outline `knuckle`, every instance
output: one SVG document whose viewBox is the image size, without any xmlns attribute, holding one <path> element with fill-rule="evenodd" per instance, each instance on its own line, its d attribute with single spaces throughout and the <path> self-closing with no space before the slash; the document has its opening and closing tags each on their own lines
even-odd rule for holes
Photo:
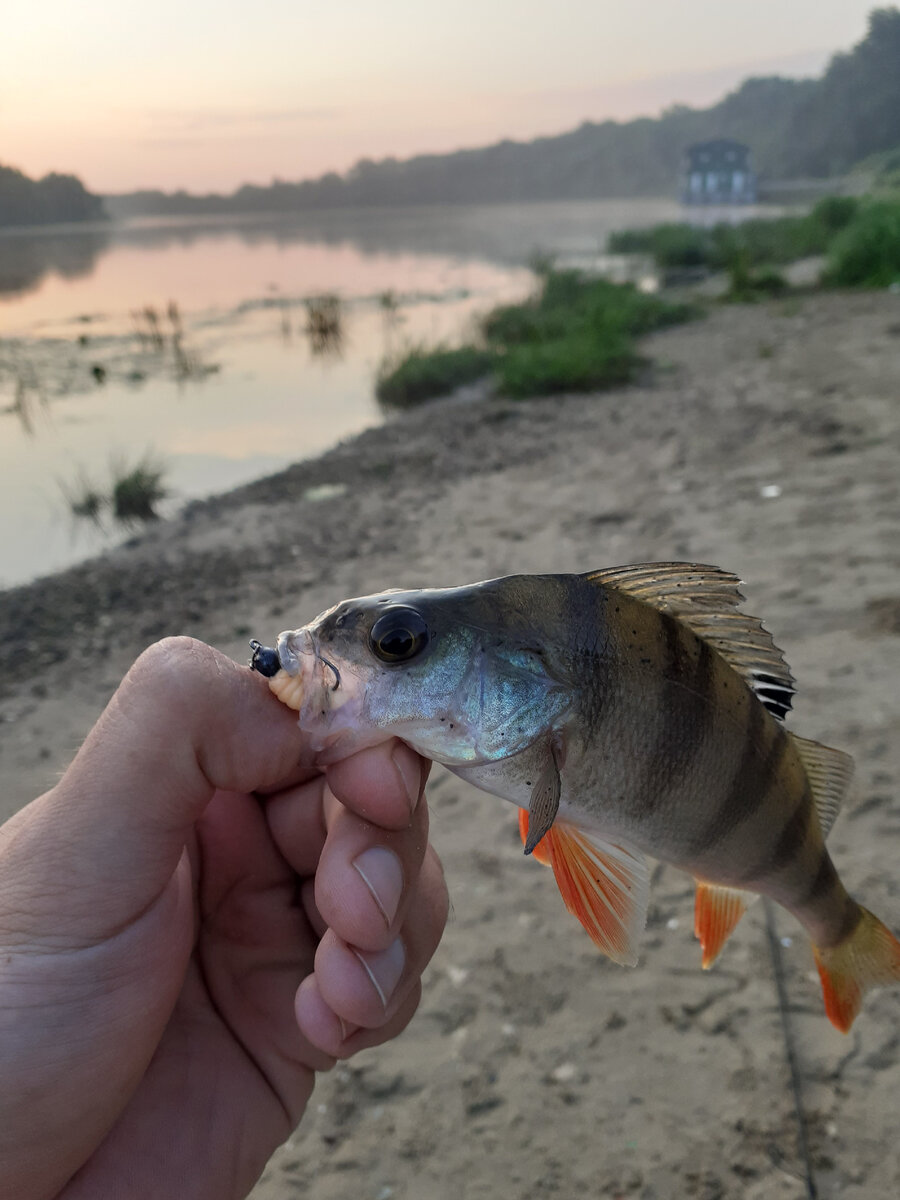
<svg viewBox="0 0 900 1200">
<path fill-rule="evenodd" d="M 142 652 L 129 671 L 125 681 L 129 688 L 146 688 L 165 697 L 168 704 L 185 701 L 217 671 L 216 652 L 200 640 L 187 636 L 171 636 L 154 643 Z"/>
</svg>

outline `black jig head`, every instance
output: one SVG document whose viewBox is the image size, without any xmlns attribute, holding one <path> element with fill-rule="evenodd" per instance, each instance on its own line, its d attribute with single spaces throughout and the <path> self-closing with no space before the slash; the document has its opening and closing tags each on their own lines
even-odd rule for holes
<svg viewBox="0 0 900 1200">
<path fill-rule="evenodd" d="M 263 646 L 259 641 L 254 639 L 249 643 L 253 653 L 250 663 L 251 668 L 264 676 L 268 678 L 274 677 L 281 668 L 279 657 L 276 649 Z"/>
</svg>

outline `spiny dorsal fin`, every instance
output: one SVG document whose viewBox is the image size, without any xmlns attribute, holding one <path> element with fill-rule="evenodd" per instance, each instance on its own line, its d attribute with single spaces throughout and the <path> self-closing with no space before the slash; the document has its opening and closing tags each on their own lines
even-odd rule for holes
<svg viewBox="0 0 900 1200">
<path fill-rule="evenodd" d="M 712 565 L 666 562 L 633 565 L 587 573 L 584 578 L 610 588 L 617 589 L 681 620 L 722 655 L 775 717 L 782 720 L 791 707 L 794 691 L 793 678 L 781 652 L 759 620 L 736 610 L 744 598 L 738 589 L 741 581 L 734 575 Z"/>
<path fill-rule="evenodd" d="M 789 734 L 806 771 L 824 837 L 828 834 L 851 785 L 854 769 L 853 759 L 845 753 L 793 734 Z"/>
</svg>

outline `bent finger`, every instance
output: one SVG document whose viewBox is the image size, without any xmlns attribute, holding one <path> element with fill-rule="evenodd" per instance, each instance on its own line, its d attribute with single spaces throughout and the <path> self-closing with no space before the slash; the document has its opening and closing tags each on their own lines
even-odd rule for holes
<svg viewBox="0 0 900 1200">
<path fill-rule="evenodd" d="M 332 1012 L 346 1024 L 372 1029 L 381 1028 L 393 1018 L 421 974 L 439 944 L 448 912 L 448 897 L 442 869 L 436 854 L 429 850 L 412 893 L 408 916 L 399 934 L 386 948 L 376 951 L 364 951 L 344 941 L 331 928 L 325 933 L 316 952 L 315 973 L 319 993 Z"/>
<path fill-rule="evenodd" d="M 407 827 L 423 794 L 431 764 L 398 739 L 391 739 L 365 749 L 326 768 L 329 786 L 335 797 L 345 806 L 364 819 L 388 829 L 401 829 Z"/>
<path fill-rule="evenodd" d="M 428 809 L 424 801 L 417 806 L 407 827 L 399 830 L 386 830 L 363 819 L 339 804 L 331 805 L 328 833 L 320 858 L 315 881 L 315 902 L 324 922 L 345 942 L 363 951 L 383 951 L 394 941 L 402 926 L 417 885 L 428 842 Z"/>
</svg>

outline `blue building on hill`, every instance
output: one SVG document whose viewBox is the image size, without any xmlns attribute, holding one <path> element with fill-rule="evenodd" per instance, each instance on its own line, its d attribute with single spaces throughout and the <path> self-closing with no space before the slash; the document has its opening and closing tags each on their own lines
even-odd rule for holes
<svg viewBox="0 0 900 1200">
<path fill-rule="evenodd" d="M 731 139 L 715 139 L 690 146 L 686 152 L 685 177 L 682 200 L 687 204 L 751 204 L 756 202 L 756 181 L 749 164 L 749 147 Z"/>
</svg>

